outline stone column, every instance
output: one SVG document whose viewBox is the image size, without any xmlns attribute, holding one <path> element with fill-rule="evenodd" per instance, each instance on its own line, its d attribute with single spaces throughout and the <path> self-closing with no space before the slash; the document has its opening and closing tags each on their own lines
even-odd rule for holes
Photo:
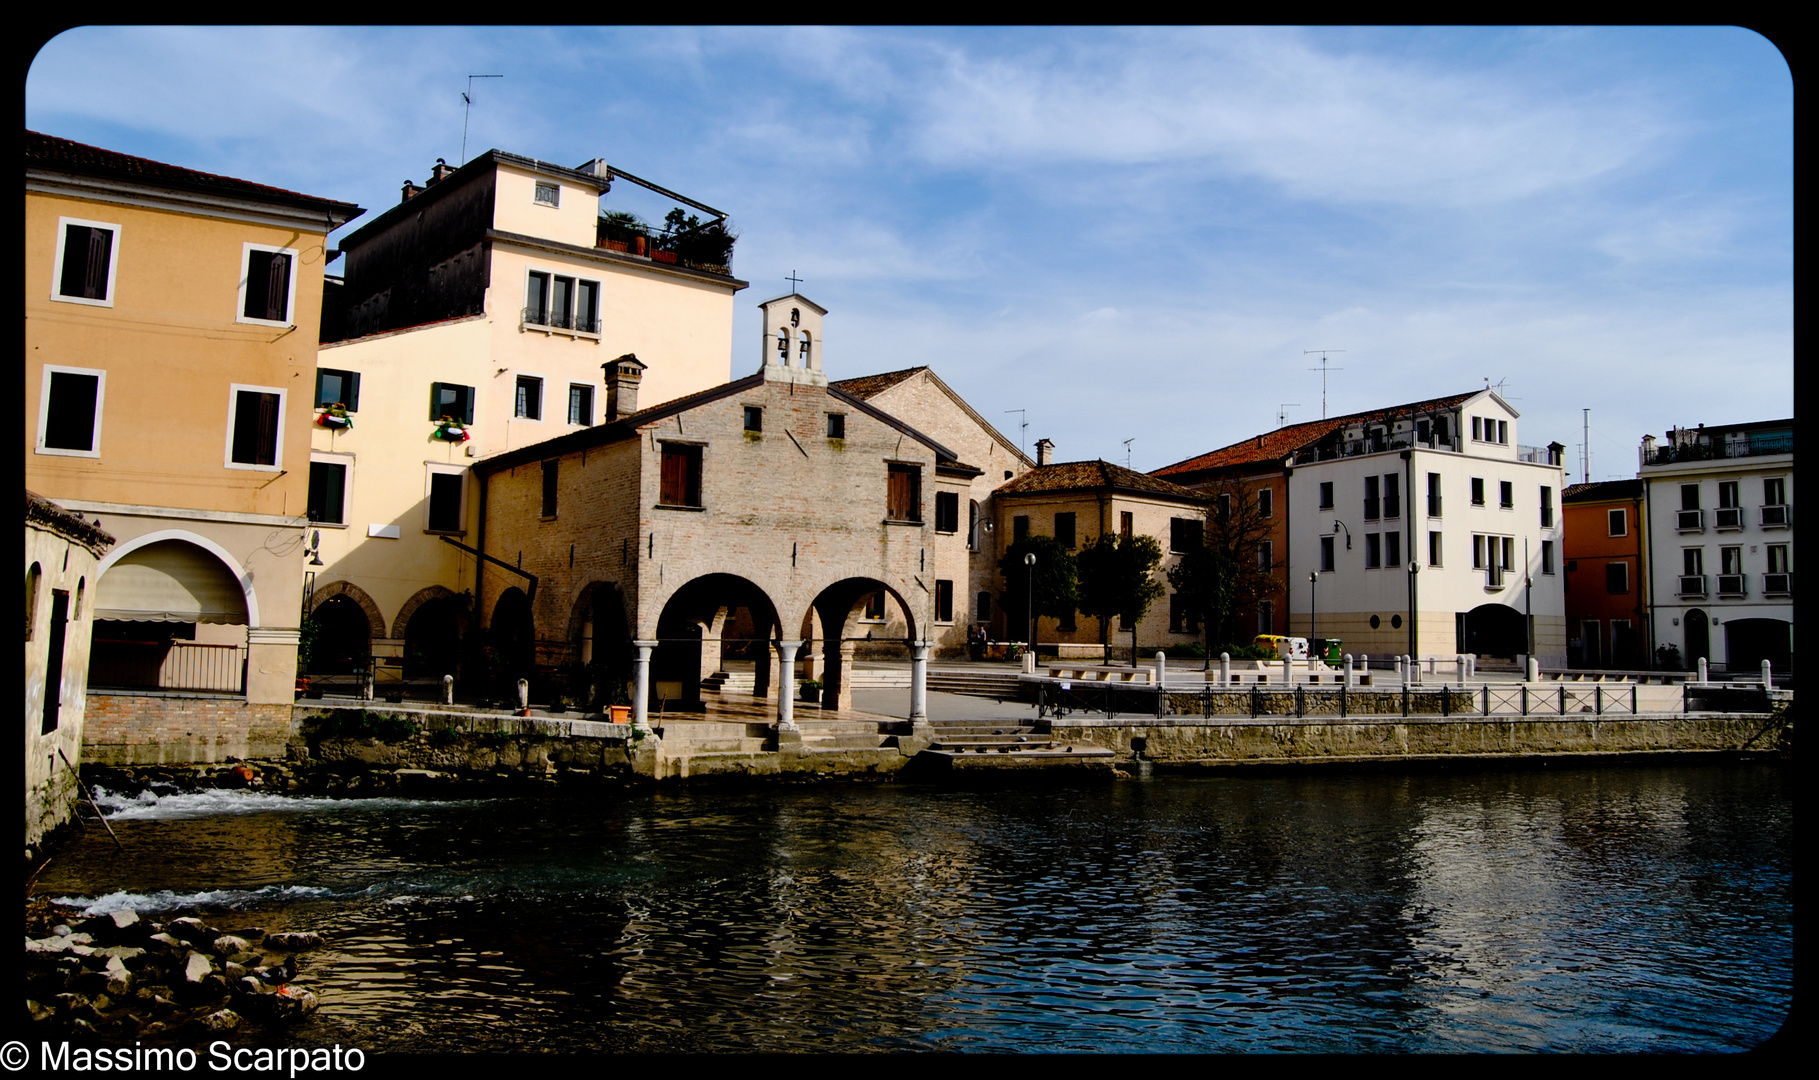
<svg viewBox="0 0 1819 1080">
<path fill-rule="evenodd" d="M 652 651 L 660 642 L 654 640 L 636 640 L 632 642 L 636 652 L 633 673 L 631 728 L 635 734 L 649 733 L 651 729 L 648 722 L 648 701 L 650 682 L 650 663 Z"/>
<path fill-rule="evenodd" d="M 854 668 L 855 643 L 848 641 L 830 642 L 825 649 L 825 657 L 822 699 L 823 707 L 848 711 L 853 708 L 851 679 Z"/>
<path fill-rule="evenodd" d="M 767 698 L 775 694 L 775 683 L 772 672 L 771 649 L 767 647 L 759 649 L 754 659 L 754 682 L 753 693 L 756 698 Z"/>
<path fill-rule="evenodd" d="M 926 706 L 926 683 L 929 652 L 933 643 L 927 641 L 911 642 L 913 653 L 909 719 L 912 725 L 926 725 L 928 721 Z"/>
<path fill-rule="evenodd" d="M 795 691 L 795 657 L 802 644 L 800 640 L 780 640 L 774 643 L 777 649 L 779 666 L 778 723 L 779 731 L 795 731 L 799 730 L 793 718 L 793 711 Z"/>
</svg>

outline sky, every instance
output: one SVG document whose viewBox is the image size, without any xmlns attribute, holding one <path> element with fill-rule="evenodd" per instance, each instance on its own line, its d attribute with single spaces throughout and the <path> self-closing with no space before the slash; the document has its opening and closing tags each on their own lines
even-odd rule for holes
<svg viewBox="0 0 1819 1080">
<path fill-rule="evenodd" d="M 1564 443 L 1573 481 L 1589 443 L 1592 480 L 1635 476 L 1637 444 L 1646 432 L 1792 416 L 1792 81 L 1787 63 L 1771 41 L 1740 28 L 278 28 L 81 27 L 47 41 L 26 74 L 27 128 L 167 163 L 386 210 L 440 158 L 456 163 L 493 148 L 573 167 L 596 158 L 726 212 L 738 236 L 732 374 L 742 377 L 761 363 L 758 303 L 797 288 L 828 310 L 822 358 L 835 380 L 926 364 L 1014 442 L 1054 441 L 1057 461 L 1102 459 L 1148 472 L 1280 425 L 1425 399 L 1494 385 L 1518 412 L 1522 444 Z M 621 181 L 602 203 L 659 221 L 671 205 Z"/>
</svg>

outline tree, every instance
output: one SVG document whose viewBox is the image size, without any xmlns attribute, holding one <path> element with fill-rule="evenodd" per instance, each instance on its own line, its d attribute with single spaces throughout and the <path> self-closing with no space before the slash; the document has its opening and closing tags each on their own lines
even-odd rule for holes
<svg viewBox="0 0 1819 1080">
<path fill-rule="evenodd" d="M 1282 584 L 1271 571 L 1260 567 L 1259 549 L 1272 534 L 1272 520 L 1261 515 L 1255 492 L 1235 479 L 1224 479 L 1203 490 L 1212 501 L 1200 547 L 1185 553 L 1167 575 L 1188 610 L 1202 622 L 1209 658 L 1214 640 L 1235 641 L 1233 618 L 1238 610 L 1269 598 L 1282 591 Z"/>
<path fill-rule="evenodd" d="M 1025 565 L 1025 556 L 1032 553 L 1038 558 L 1034 570 L 1034 615 L 1060 619 L 1075 611 L 1077 603 L 1076 563 L 1074 554 L 1051 536 L 1031 536 L 1010 545 L 998 564 L 1005 580 L 1000 601 L 1007 618 L 1007 627 L 1019 625 L 1017 620 L 1027 620 L 1025 590 L 1031 569 Z M 1020 638 L 1029 630 L 1026 622 L 1023 631 L 1014 636 Z"/>
<path fill-rule="evenodd" d="M 1165 594 L 1165 587 L 1152 576 L 1162 557 L 1161 545 L 1151 536 L 1134 534 L 1127 536 L 1103 535 L 1085 546 L 1077 556 L 1079 584 L 1080 610 L 1099 619 L 1101 645 L 1108 644 L 1111 619 L 1120 617 L 1131 629 L 1134 661 L 1136 646 L 1136 626 L 1153 603 Z"/>
</svg>

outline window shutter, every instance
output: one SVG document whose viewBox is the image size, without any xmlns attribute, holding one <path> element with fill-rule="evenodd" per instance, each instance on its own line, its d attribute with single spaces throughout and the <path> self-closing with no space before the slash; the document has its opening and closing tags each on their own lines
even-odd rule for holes
<svg viewBox="0 0 1819 1080">
<path fill-rule="evenodd" d="M 287 255 L 273 253 L 268 274 L 268 286 L 265 318 L 274 321 L 287 321 L 288 284 L 290 261 Z"/>
<path fill-rule="evenodd" d="M 431 388 L 431 398 L 429 412 L 429 418 L 432 422 L 440 419 L 442 414 L 441 407 L 441 392 L 442 384 L 432 381 Z"/>
<path fill-rule="evenodd" d="M 276 460 L 277 442 L 279 419 L 279 399 L 277 394 L 259 394 L 258 443 L 255 463 L 262 465 L 274 465 Z"/>
<path fill-rule="evenodd" d="M 105 299 L 108 274 L 109 252 L 111 245 L 111 233 L 100 229 L 88 228 L 87 272 L 82 295 L 90 299 Z"/>
<path fill-rule="evenodd" d="M 360 374 L 356 372 L 351 372 L 346 377 L 344 392 L 347 399 L 344 403 L 349 412 L 357 412 L 359 405 Z"/>
</svg>

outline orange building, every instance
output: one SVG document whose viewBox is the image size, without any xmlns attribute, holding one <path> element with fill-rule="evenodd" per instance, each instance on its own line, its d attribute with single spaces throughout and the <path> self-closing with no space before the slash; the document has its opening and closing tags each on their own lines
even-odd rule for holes
<svg viewBox="0 0 1819 1080">
<path fill-rule="evenodd" d="M 1647 640 L 1648 617 L 1645 520 L 1641 479 L 1628 479 L 1572 485 L 1563 492 L 1563 547 L 1569 663 L 1576 668 L 1634 670 L 1651 667 L 1652 645 Z"/>
</svg>

